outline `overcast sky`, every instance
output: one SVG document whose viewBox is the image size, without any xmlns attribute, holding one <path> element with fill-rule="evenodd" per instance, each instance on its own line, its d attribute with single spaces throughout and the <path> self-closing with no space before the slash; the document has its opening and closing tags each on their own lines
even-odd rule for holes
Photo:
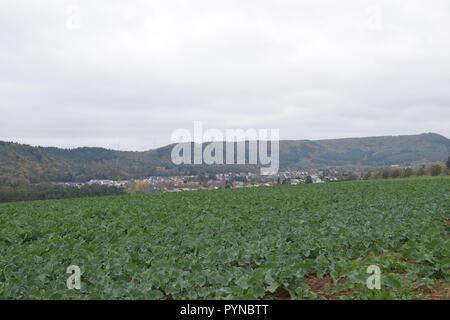
<svg viewBox="0 0 450 320">
<path fill-rule="evenodd" d="M 211 0 L 169 1 L 143 0 L 49 1 L 0 1 L 0 139 L 38 145 L 67 147 L 98 146 L 126 150 L 145 150 L 170 143 L 171 133 L 178 128 L 193 129 L 193 120 L 201 120 L 206 128 L 255 128 L 280 129 L 281 139 L 315 139 L 436 132 L 450 137 L 450 6 L 449 0 L 327 1 L 279 1 Z"/>
</svg>

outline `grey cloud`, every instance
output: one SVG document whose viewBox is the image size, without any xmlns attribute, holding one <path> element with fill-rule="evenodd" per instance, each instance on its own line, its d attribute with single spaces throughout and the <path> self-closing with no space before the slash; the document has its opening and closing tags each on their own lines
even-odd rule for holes
<svg viewBox="0 0 450 320">
<path fill-rule="evenodd" d="M 443 0 L 426 3 L 420 0 L 404 1 L 292 1 L 233 1 L 136 1 L 132 3 L 120 1 L 29 1 L 20 0 L 0 5 L 0 139 L 36 144 L 71 147 L 83 145 L 142 150 L 170 143 L 171 132 L 179 127 L 192 128 L 193 120 L 202 120 L 207 128 L 280 128 L 281 139 L 309 139 L 392 134 L 409 134 L 433 131 L 450 137 L 450 62 L 450 44 L 447 33 L 450 28 L 450 4 Z M 80 30 L 67 30 L 67 7 L 78 4 L 81 14 Z"/>
</svg>

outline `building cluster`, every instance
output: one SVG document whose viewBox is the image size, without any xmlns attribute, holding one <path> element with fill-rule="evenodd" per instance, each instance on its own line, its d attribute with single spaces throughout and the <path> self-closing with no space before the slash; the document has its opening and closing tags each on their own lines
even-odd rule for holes
<svg viewBox="0 0 450 320">
<path fill-rule="evenodd" d="M 64 185 L 80 187 L 84 185 L 101 185 L 124 188 L 132 192 L 140 193 L 157 192 L 174 192 L 194 190 L 209 190 L 231 188 L 260 187 L 287 184 L 292 185 L 314 183 L 321 183 L 339 181 L 340 179 L 336 172 L 311 170 L 312 171 L 284 171 L 274 175 L 268 175 L 264 176 L 254 173 L 249 172 L 245 173 L 231 173 L 207 174 L 176 176 L 153 176 L 141 179 L 117 181 L 111 180 L 91 180 L 85 183 L 58 183 Z"/>
</svg>

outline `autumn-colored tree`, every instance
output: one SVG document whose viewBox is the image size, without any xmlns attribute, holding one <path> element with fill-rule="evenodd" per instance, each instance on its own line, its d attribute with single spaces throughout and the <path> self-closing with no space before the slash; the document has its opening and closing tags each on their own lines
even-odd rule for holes
<svg viewBox="0 0 450 320">
<path fill-rule="evenodd" d="M 416 175 L 416 176 L 420 177 L 425 175 L 427 172 L 426 168 L 422 167 L 418 169 L 417 168 Z"/>
<path fill-rule="evenodd" d="M 442 168 L 440 164 L 433 164 L 430 169 L 430 172 L 432 176 L 439 176 L 442 172 Z"/>
<path fill-rule="evenodd" d="M 375 180 L 380 178 L 380 172 L 371 172 L 371 176 L 370 178 L 371 180 Z"/>
<path fill-rule="evenodd" d="M 152 185 L 150 183 L 143 181 L 134 181 L 131 185 L 128 191 L 131 194 L 141 194 L 150 193 L 154 191 L 153 189 L 154 189 Z"/>
<path fill-rule="evenodd" d="M 404 177 L 411 177 L 414 173 L 413 169 L 411 168 L 407 168 L 403 170 L 402 175 Z"/>
<path fill-rule="evenodd" d="M 401 171 L 398 169 L 396 169 L 391 172 L 391 176 L 392 178 L 396 178 L 400 177 Z"/>
</svg>

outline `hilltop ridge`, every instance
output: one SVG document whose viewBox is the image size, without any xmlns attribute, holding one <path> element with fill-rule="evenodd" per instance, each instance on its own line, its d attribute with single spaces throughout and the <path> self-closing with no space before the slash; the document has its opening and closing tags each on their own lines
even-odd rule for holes
<svg viewBox="0 0 450 320">
<path fill-rule="evenodd" d="M 79 181 L 87 181 L 91 179 L 131 179 L 154 175 L 171 175 L 184 174 L 251 171 L 259 170 L 257 165 L 188 165 L 176 166 L 171 162 L 170 155 L 173 144 L 156 149 L 142 152 L 130 151 L 119 151 L 102 148 L 83 147 L 72 149 L 33 146 L 11 142 L 0 141 L 0 183 L 15 180 L 32 183 L 42 182 Z M 280 169 L 291 169 L 326 168 L 332 167 L 343 168 L 378 168 L 395 164 L 403 166 L 416 166 L 427 163 L 446 160 L 450 154 L 450 139 L 435 133 L 426 133 L 415 135 L 389 136 L 315 140 L 280 140 Z"/>
</svg>

